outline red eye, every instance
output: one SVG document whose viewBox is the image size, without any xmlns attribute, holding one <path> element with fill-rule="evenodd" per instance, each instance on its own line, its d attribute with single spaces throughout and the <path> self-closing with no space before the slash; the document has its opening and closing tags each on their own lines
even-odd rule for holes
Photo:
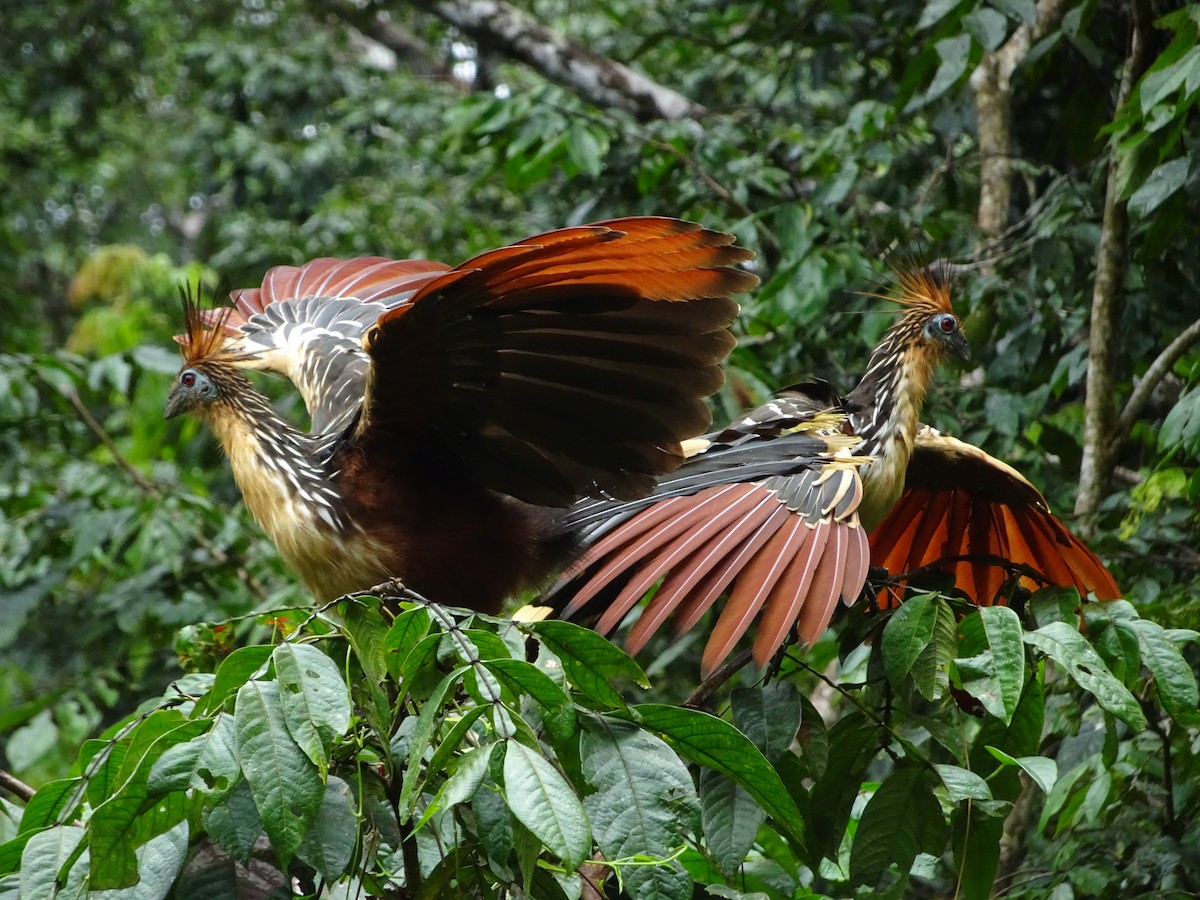
<svg viewBox="0 0 1200 900">
<path fill-rule="evenodd" d="M 196 378 L 195 373 L 189 371 L 184 373 L 180 377 L 180 383 L 186 387 L 191 387 L 195 384 Z"/>
<path fill-rule="evenodd" d="M 945 316 L 940 323 L 940 327 L 943 333 L 950 333 L 955 330 L 956 324 L 953 318 L 949 316 Z"/>
</svg>

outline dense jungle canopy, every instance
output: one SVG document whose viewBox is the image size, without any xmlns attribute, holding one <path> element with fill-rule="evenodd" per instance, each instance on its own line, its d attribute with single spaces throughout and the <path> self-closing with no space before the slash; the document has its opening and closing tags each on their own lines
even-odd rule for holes
<svg viewBox="0 0 1200 900">
<path fill-rule="evenodd" d="M 67 896 L 185 897 L 318 896 L 596 896 L 594 886 L 644 896 L 1184 897 L 1200 894 L 1200 717 L 1196 687 L 1200 516 L 1200 6 L 1141 0 L 811 0 L 533 0 L 416 0 L 412 3 L 292 0 L 65 0 L 5 7 L 0 43 L 0 898 Z M 244 510 L 226 463 L 196 422 L 162 421 L 162 403 L 178 365 L 179 285 L 256 286 L 268 267 L 326 256 L 422 257 L 452 262 L 551 228 L 635 214 L 675 215 L 733 232 L 758 255 L 714 417 L 719 422 L 812 373 L 849 389 L 890 320 L 874 293 L 898 254 L 946 260 L 974 359 L 937 374 L 923 420 L 1017 466 L 1110 567 L 1127 600 L 1072 613 L 1079 599 L 1048 594 L 1015 614 L 967 612 L 929 596 L 887 621 L 846 618 L 767 686 L 748 668 L 708 705 L 726 723 L 678 706 L 695 686 L 699 639 L 657 644 L 639 658 L 654 686 L 602 641 L 548 628 L 535 636 L 563 660 L 571 687 L 502 678 L 509 713 L 481 716 L 476 682 L 455 694 L 422 643 L 458 626 L 415 607 L 392 627 L 360 619 L 312 644 L 289 642 L 311 601 Z M 240 777 L 238 754 L 198 758 L 195 741 L 258 726 L 276 751 L 277 771 Z M 327 703 L 308 743 L 268 727 L 279 683 Z M 498 623 L 472 623 L 478 651 L 525 659 Z M 536 784 L 564 820 L 551 830 L 518 797 L 517 784 Z M 289 415 L 304 412 L 282 382 L 265 382 Z M 921 645 L 896 657 L 878 629 Z M 646 814 L 601 828 L 607 806 Z M 404 668 L 384 660 L 382 648 L 413 650 Z M 379 685 L 416 685 L 401 703 Z"/>
</svg>

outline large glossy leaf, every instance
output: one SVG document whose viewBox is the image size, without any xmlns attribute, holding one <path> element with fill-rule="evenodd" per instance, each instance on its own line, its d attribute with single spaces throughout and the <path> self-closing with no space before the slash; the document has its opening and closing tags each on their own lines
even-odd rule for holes
<svg viewBox="0 0 1200 900">
<path fill-rule="evenodd" d="M 514 816 L 570 869 L 577 867 L 590 854 L 592 843 L 591 829 L 582 804 L 568 782 L 543 756 L 515 741 L 506 744 L 503 772 L 505 797 Z"/>
<path fill-rule="evenodd" d="M 730 724 L 710 714 L 698 710 L 654 704 L 643 704 L 630 707 L 630 716 L 644 728 L 657 733 L 683 757 L 712 769 L 732 779 L 749 791 L 768 813 L 798 841 L 804 840 L 804 827 L 796 804 L 784 787 L 777 772 L 748 738 Z"/>
<path fill-rule="evenodd" d="M 626 679 L 644 687 L 649 684 L 641 667 L 627 655 L 595 632 L 568 622 L 549 620 L 531 624 L 529 628 L 559 659 L 571 683 L 586 696 L 608 708 L 622 707 L 625 702 L 613 683 Z"/>
<path fill-rule="evenodd" d="M 887 887 L 899 891 L 908 882 L 909 872 L 918 852 L 938 852 L 944 843 L 945 824 L 940 806 L 932 793 L 928 771 L 921 767 L 907 766 L 894 770 L 874 793 L 868 802 L 859 821 L 850 857 L 850 873 L 852 884 L 877 888 L 882 887 L 881 881 L 892 865 L 897 866 L 893 879 Z"/>
<path fill-rule="evenodd" d="M 262 825 L 284 867 L 296 851 L 322 802 L 325 791 L 318 769 L 292 737 L 279 696 L 279 686 L 274 682 L 251 681 L 239 689 L 235 710 L 235 737 L 239 763 L 250 788 Z"/>
<path fill-rule="evenodd" d="M 686 844 L 687 836 L 696 832 L 699 822 L 699 804 L 690 774 L 678 755 L 663 740 L 628 723 L 599 715 L 585 719 L 579 746 L 583 777 L 595 790 L 584 801 L 597 845 L 609 861 L 641 855 L 651 859 L 668 857 Z M 659 867 L 632 867 L 624 873 L 627 890 L 635 897 L 669 897 L 685 900 L 691 896 L 692 882 L 675 862 Z"/>
<path fill-rule="evenodd" d="M 337 664 L 317 647 L 307 644 L 284 643 L 276 647 L 272 655 L 284 721 L 294 740 L 323 774 L 327 770 L 333 742 L 345 733 L 350 724 L 352 709 L 348 689 Z"/>
<path fill-rule="evenodd" d="M 1138 732 L 1146 728 L 1146 719 L 1140 705 L 1127 688 L 1110 673 L 1100 657 L 1078 630 L 1060 622 L 1053 622 L 1035 631 L 1026 633 L 1024 639 L 1026 643 L 1040 650 L 1063 667 L 1079 686 L 1091 693 L 1103 708 L 1117 716 Z"/>
</svg>

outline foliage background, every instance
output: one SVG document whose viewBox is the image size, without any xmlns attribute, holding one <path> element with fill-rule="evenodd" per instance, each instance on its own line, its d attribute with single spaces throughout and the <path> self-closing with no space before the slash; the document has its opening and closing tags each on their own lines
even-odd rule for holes
<svg viewBox="0 0 1200 900">
<path fill-rule="evenodd" d="M 193 424 L 162 423 L 159 410 L 174 368 L 175 284 L 184 279 L 254 285 L 268 266 L 326 255 L 426 256 L 451 261 L 551 227 L 641 212 L 680 215 L 733 231 L 758 253 L 763 286 L 748 300 L 718 419 L 811 371 L 848 386 L 887 322 L 858 291 L 870 288 L 888 251 L 917 244 L 953 261 L 976 363 L 939 376 L 925 419 L 1019 466 L 1064 514 L 1074 508 L 1080 474 L 1101 486 L 1079 520 L 1143 617 L 1169 628 L 1196 628 L 1200 352 L 1195 347 L 1199 186 L 1195 102 L 1200 93 L 1199 8 L 1089 0 L 899 3 L 537 1 L 536 21 L 605 60 L 619 60 L 693 103 L 681 118 L 546 75 L 485 27 L 448 23 L 466 4 L 425 0 L 412 6 L 263 0 L 182 5 L 153 0 L 14 6 L 0 31 L 0 151 L 3 354 L 0 358 L 0 764 L 35 787 L 67 771 L 82 741 L 118 721 L 180 673 L 174 635 L 184 627 L 304 601 L 240 507 L 227 469 Z M 1078 764 L 1075 828 L 1013 815 L 999 889 L 1009 896 L 1088 896 L 1198 890 L 1195 836 L 1178 825 L 1197 802 L 1187 770 L 1166 785 L 1154 739 L 1095 744 L 1067 688 L 1042 737 L 1061 770 Z M 270 638 L 272 626 L 248 615 L 215 632 L 190 632 L 179 647 L 199 656 Z M 656 682 L 667 697 L 684 697 L 693 668 L 681 664 Z M 1195 727 L 1162 725 L 1178 761 L 1187 760 Z M 823 711 L 837 719 L 846 703 L 834 693 Z M 812 654 L 823 667 L 833 642 Z"/>
</svg>

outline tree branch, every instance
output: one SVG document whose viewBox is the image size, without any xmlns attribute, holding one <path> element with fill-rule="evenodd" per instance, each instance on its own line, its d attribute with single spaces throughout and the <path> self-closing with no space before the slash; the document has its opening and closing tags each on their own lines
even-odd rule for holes
<svg viewBox="0 0 1200 900">
<path fill-rule="evenodd" d="M 676 91 L 660 84 L 618 62 L 596 53 L 552 30 L 524 11 L 501 0 L 415 0 L 415 5 L 454 25 L 487 49 L 495 51 L 526 64 L 548 79 L 567 87 L 597 106 L 624 110 L 642 121 L 658 119 L 697 119 L 706 112 L 704 108 Z"/>
<path fill-rule="evenodd" d="M 35 789 L 5 770 L 0 770 L 0 787 L 8 791 L 26 803 L 35 795 Z"/>
<path fill-rule="evenodd" d="M 1127 438 L 1154 390 L 1170 372 L 1174 365 L 1192 346 L 1200 341 L 1200 318 L 1168 344 L 1147 370 L 1128 400 L 1117 422 L 1115 430 L 1114 441 L 1119 446 Z"/>
<path fill-rule="evenodd" d="M 1085 406 L 1085 428 L 1079 489 L 1074 512 L 1082 518 L 1079 529 L 1084 540 L 1091 536 L 1093 526 L 1089 519 L 1098 509 L 1116 460 L 1116 444 L 1114 426 L 1115 361 L 1118 339 L 1118 326 L 1123 307 L 1123 286 L 1128 246 L 1129 221 L 1126 202 L 1117 197 L 1119 155 L 1115 143 L 1111 148 L 1091 310 Z M 1129 100 L 1133 88 L 1147 68 L 1150 56 L 1146 31 L 1150 26 L 1151 11 L 1148 0 L 1134 0 L 1132 7 L 1132 32 L 1129 51 L 1123 71 L 1115 109 L 1121 110 Z"/>
<path fill-rule="evenodd" d="M 403 64 L 420 77 L 442 81 L 465 93 L 471 89 L 471 85 L 454 74 L 453 69 L 421 38 L 396 23 L 385 13 L 344 0 L 337 0 L 325 4 L 313 3 L 313 10 L 327 12 L 349 27 L 351 39 L 368 46 L 372 44 L 390 53 L 396 63 Z"/>
</svg>

